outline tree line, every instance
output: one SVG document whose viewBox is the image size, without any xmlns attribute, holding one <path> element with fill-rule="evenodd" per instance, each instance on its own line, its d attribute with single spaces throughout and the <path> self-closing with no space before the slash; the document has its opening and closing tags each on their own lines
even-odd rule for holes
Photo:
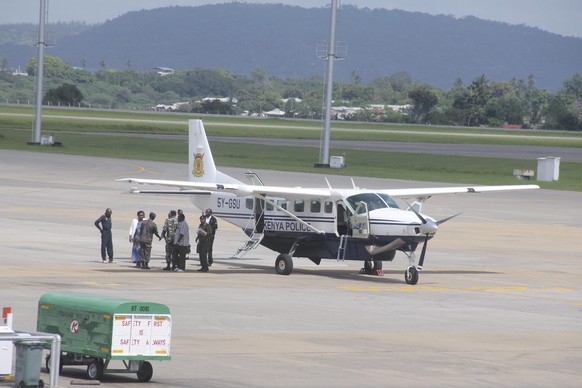
<svg viewBox="0 0 582 388">
<path fill-rule="evenodd" d="M 267 76 L 262 68 L 254 68 L 249 76 L 235 75 L 224 69 L 180 69 L 171 74 L 161 75 L 154 71 L 146 72 L 133 71 L 130 60 L 122 71 L 108 69 L 105 61 L 101 61 L 99 70 L 91 73 L 82 67 L 73 67 L 56 57 L 46 55 L 45 60 L 44 104 L 53 105 L 145 110 L 160 104 L 170 105 L 180 102 L 178 110 L 185 112 L 258 115 L 276 108 L 284 111 L 286 117 L 311 119 L 320 119 L 323 113 L 323 80 L 320 76 L 309 79 L 284 79 Z M 335 82 L 333 86 L 333 106 L 342 106 L 364 108 L 342 117 L 347 120 L 380 122 L 423 123 L 446 125 L 498 127 L 508 125 L 516 127 L 574 131 L 582 131 L 582 75 L 576 74 L 564 82 L 562 88 L 554 94 L 536 87 L 534 77 L 498 82 L 491 81 L 483 74 L 466 85 L 459 79 L 450 90 L 442 90 L 414 80 L 405 71 L 375 79 L 364 85 L 357 73 L 352 72 L 351 82 Z M 32 103 L 34 92 L 34 78 L 14 75 L 9 71 L 6 61 L 0 59 L 0 103 Z M 372 106 L 409 105 L 404 112 L 395 112 L 390 109 L 365 109 Z M 27 66 L 27 74 L 35 76 L 38 60 L 32 57 Z M 202 100 L 207 97 L 227 97 L 230 101 Z"/>
</svg>

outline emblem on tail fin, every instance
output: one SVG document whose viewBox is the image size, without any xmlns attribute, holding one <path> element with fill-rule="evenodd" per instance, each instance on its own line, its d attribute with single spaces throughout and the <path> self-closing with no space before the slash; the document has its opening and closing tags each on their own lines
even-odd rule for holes
<svg viewBox="0 0 582 388">
<path fill-rule="evenodd" d="M 195 153 L 194 155 L 194 159 L 193 168 L 192 172 L 195 177 L 202 177 L 204 174 L 204 154 L 200 153 Z"/>
</svg>

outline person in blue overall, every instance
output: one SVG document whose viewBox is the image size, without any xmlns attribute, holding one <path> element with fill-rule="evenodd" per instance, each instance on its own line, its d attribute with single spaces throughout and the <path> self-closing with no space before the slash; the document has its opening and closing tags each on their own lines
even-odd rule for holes
<svg viewBox="0 0 582 388">
<path fill-rule="evenodd" d="M 107 263 L 107 255 L 109 259 L 108 263 L 113 263 L 113 253 L 112 230 L 112 223 L 111 219 L 112 211 L 110 208 L 107 208 L 104 214 L 95 221 L 95 226 L 100 230 L 101 236 L 101 255 L 103 263 Z"/>
</svg>

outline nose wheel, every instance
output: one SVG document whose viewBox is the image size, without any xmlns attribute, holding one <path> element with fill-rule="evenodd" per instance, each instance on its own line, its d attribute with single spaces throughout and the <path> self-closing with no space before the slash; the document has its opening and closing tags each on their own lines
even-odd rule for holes
<svg viewBox="0 0 582 388">
<path fill-rule="evenodd" d="M 404 252 L 407 256 L 409 261 L 409 265 L 404 274 L 405 282 L 410 285 L 417 285 L 419 278 L 419 270 L 423 270 L 421 266 L 416 266 L 415 261 L 415 254 L 413 250 L 409 252 Z M 422 248 L 426 247 L 426 245 Z M 424 255 L 424 248 L 423 253 Z"/>
<path fill-rule="evenodd" d="M 405 272 L 405 282 L 410 285 L 416 285 L 418 281 L 419 277 L 419 275 L 418 270 L 413 266 L 409 266 Z"/>
</svg>

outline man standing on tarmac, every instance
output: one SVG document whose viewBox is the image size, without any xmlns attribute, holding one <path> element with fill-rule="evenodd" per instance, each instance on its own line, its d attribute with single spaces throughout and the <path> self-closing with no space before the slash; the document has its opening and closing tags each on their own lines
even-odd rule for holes
<svg viewBox="0 0 582 388">
<path fill-rule="evenodd" d="M 168 217 L 165 221 L 161 235 L 165 240 L 166 244 L 165 248 L 166 256 L 166 267 L 162 270 L 173 270 L 176 266 L 175 262 L 172 264 L 172 259 L 174 243 L 174 239 L 177 227 L 179 222 L 176 218 L 176 210 L 171 210 L 168 215 Z"/>
<path fill-rule="evenodd" d="M 173 271 L 180 272 L 185 272 L 185 263 L 186 255 L 190 246 L 189 233 L 189 225 L 185 220 L 185 216 L 182 212 L 178 216 L 178 224 L 177 228 L 175 232 L 173 249 L 174 247 L 173 256 L 174 260 L 173 264 L 176 268 Z"/>
<path fill-rule="evenodd" d="M 200 218 L 200 225 L 198 226 L 196 239 L 197 245 L 197 250 L 199 254 L 201 268 L 197 271 L 202 272 L 208 272 L 209 268 L 208 261 L 208 248 L 209 240 L 212 236 L 212 227 L 206 223 L 206 216 L 201 214 Z"/>
<path fill-rule="evenodd" d="M 152 245 L 153 235 L 157 236 L 160 241 L 161 237 L 158 232 L 157 226 L 154 221 L 157 215 L 153 212 L 149 212 L 149 219 L 143 221 L 140 229 L 141 261 L 136 267 L 143 269 L 150 270 L 149 264 L 151 253 L 151 249 Z"/>
<path fill-rule="evenodd" d="M 212 209 L 209 208 L 205 210 L 206 224 L 210 225 L 212 229 L 212 235 L 208 241 L 208 265 L 212 267 L 213 261 L 213 245 L 215 237 L 216 231 L 218 228 L 218 223 L 216 217 L 212 213 Z"/>
<path fill-rule="evenodd" d="M 106 258 L 108 255 L 109 259 L 109 263 L 113 263 L 113 254 L 112 231 L 112 219 L 111 221 L 112 210 L 109 208 L 107 208 L 104 214 L 100 217 L 94 222 L 95 225 L 99 230 L 101 234 L 101 255 L 103 263 L 107 263 Z"/>
</svg>

